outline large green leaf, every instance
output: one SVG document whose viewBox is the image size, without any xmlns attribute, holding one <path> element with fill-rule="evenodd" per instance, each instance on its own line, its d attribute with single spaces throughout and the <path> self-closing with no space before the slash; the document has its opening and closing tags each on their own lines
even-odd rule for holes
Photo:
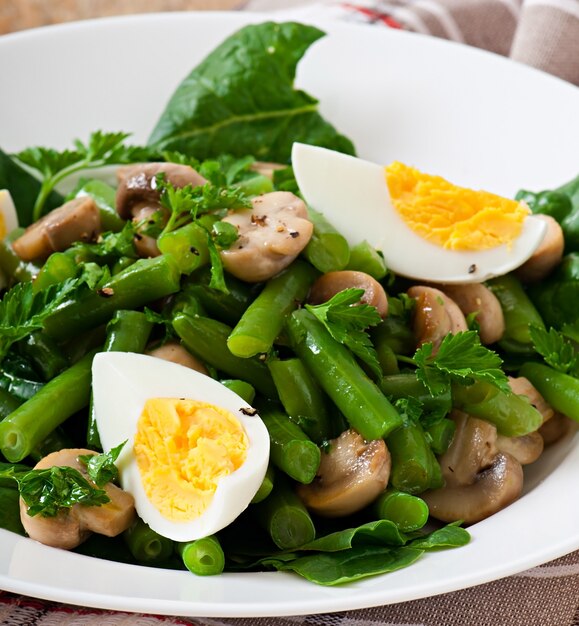
<svg viewBox="0 0 579 626">
<path fill-rule="evenodd" d="M 289 162 L 292 143 L 298 141 L 321 146 L 352 154 L 354 150 L 353 144 L 320 116 L 316 98 L 293 87 L 297 64 L 310 45 L 325 34 L 315 27 L 296 23 L 267 23 L 248 26 L 234 33 L 204 59 L 178 87 L 152 133 L 148 144 L 162 149 L 180 151 L 200 159 L 211 158 L 225 153 L 240 156 L 251 154 L 261 160 Z"/>
</svg>

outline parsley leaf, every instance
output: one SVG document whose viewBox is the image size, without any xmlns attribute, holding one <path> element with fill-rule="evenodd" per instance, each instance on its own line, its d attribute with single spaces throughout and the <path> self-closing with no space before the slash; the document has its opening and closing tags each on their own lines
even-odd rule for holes
<svg viewBox="0 0 579 626">
<path fill-rule="evenodd" d="M 437 352 L 433 355 L 433 347 L 432 343 L 425 344 L 415 352 L 413 361 L 417 366 L 416 376 L 429 390 L 433 397 L 448 390 L 452 382 L 460 382 L 464 384 L 469 384 L 474 381 L 483 380 L 495 385 L 506 392 L 510 392 L 507 377 L 501 368 L 502 360 L 496 353 L 480 344 L 480 339 L 476 331 L 467 331 L 454 334 L 449 334 L 443 339 Z"/>
<path fill-rule="evenodd" d="M 14 467 L 0 472 L 0 476 L 13 478 L 17 482 L 20 495 L 28 507 L 27 513 L 31 516 L 40 515 L 44 517 L 54 517 L 62 510 L 69 509 L 76 504 L 80 504 L 84 506 L 100 506 L 109 502 L 109 497 L 104 490 L 94 486 L 76 469 L 69 467 L 61 467 L 55 466 L 45 469 L 20 472 Z"/>
<path fill-rule="evenodd" d="M 552 328 L 548 330 L 532 325 L 530 327 L 530 335 L 535 351 L 542 356 L 547 364 L 559 371 L 573 375 L 579 374 L 579 354 L 576 349 L 574 344 L 562 333 Z"/>
<path fill-rule="evenodd" d="M 17 284 L 8 291 L 0 302 L 0 361 L 5 357 L 12 344 L 25 338 L 33 332 L 42 328 L 45 319 L 63 302 L 69 297 L 79 284 L 79 280 L 71 279 L 34 293 L 33 284 L 30 282 Z"/>
<path fill-rule="evenodd" d="M 318 320 L 323 323 L 334 339 L 347 347 L 359 358 L 368 365 L 375 378 L 380 378 L 382 374 L 377 355 L 368 334 L 364 330 L 371 326 L 375 326 L 381 322 L 381 318 L 376 308 L 360 302 L 365 290 L 349 288 L 340 292 L 324 303 L 319 305 L 305 305 L 306 309 L 313 313 Z"/>
<path fill-rule="evenodd" d="M 42 147 L 36 147 L 28 148 L 14 155 L 20 162 L 40 173 L 42 177 L 41 187 L 33 211 L 33 221 L 38 220 L 42 215 L 45 203 L 49 195 L 60 182 L 73 173 L 86 169 L 91 169 L 113 164 L 129 163 L 137 161 L 148 160 L 154 155 L 151 149 L 124 145 L 129 135 L 123 132 L 108 133 L 97 131 L 92 133 L 86 143 L 76 140 L 74 150 L 58 151 L 54 149 Z"/>
<path fill-rule="evenodd" d="M 77 458 L 80 462 L 86 465 L 88 477 L 99 487 L 102 487 L 110 482 L 117 482 L 119 475 L 118 470 L 115 463 L 120 453 L 127 442 L 126 441 L 111 449 L 109 453 L 104 453 L 93 455 L 81 455 Z"/>
</svg>

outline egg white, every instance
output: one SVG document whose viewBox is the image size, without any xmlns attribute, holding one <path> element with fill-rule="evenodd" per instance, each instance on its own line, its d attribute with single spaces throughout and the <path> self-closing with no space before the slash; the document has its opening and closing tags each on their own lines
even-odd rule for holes
<svg viewBox="0 0 579 626">
<path fill-rule="evenodd" d="M 521 235 L 510 243 L 480 251 L 448 250 L 421 237 L 409 227 L 392 204 L 387 185 L 384 166 L 330 150 L 294 142 L 292 153 L 292 163 L 297 183 L 306 203 L 326 217 L 352 246 L 365 240 L 382 253 L 388 268 L 399 275 L 416 280 L 445 283 L 464 283 L 479 282 L 505 274 L 523 264 L 539 246 L 546 232 L 546 224 L 532 215 L 524 219 Z"/>
<path fill-rule="evenodd" d="M 268 466 L 270 441 L 267 429 L 258 415 L 246 415 L 240 410 L 252 408 L 244 400 L 214 379 L 186 367 L 150 356 L 132 353 L 108 352 L 95 355 L 92 367 L 94 407 L 96 420 L 103 449 L 107 452 L 122 442 L 128 440 L 117 460 L 122 488 L 134 496 L 137 513 L 155 532 L 176 541 L 189 541 L 210 535 L 230 524 L 248 505 L 260 486 Z M 164 517 L 150 501 L 145 492 L 133 450 L 134 438 L 137 431 L 137 424 L 146 400 L 159 397 L 191 399 L 212 404 L 230 411 L 241 423 L 248 438 L 247 459 L 236 471 L 220 480 L 211 503 L 198 518 L 183 522 L 175 522 Z"/>
</svg>

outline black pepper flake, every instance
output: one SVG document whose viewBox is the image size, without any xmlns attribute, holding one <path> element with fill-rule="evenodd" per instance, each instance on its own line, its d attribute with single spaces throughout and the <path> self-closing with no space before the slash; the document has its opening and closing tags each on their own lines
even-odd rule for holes
<svg viewBox="0 0 579 626">
<path fill-rule="evenodd" d="M 258 410 L 252 407 L 248 408 L 242 407 L 241 409 L 240 407 L 240 412 L 247 416 L 253 416 L 257 415 Z"/>
<path fill-rule="evenodd" d="M 468 269 L 468 273 L 471 274 L 475 273 L 477 271 L 477 267 L 476 264 L 471 264 Z"/>
<path fill-rule="evenodd" d="M 260 226 L 265 226 L 266 224 L 267 216 L 265 215 L 257 216 L 259 215 L 252 214 L 251 217 L 251 223 Z"/>
<path fill-rule="evenodd" d="M 110 287 L 104 287 L 100 289 L 97 292 L 98 295 L 104 298 L 108 298 L 113 296 L 114 294 L 114 290 Z"/>
<path fill-rule="evenodd" d="M 288 231 L 291 238 L 295 238 L 299 237 L 300 233 L 297 231 Z"/>
<path fill-rule="evenodd" d="M 196 256 L 199 256 L 200 254 L 199 250 L 198 249 L 194 247 L 190 247 L 190 253 Z"/>
<path fill-rule="evenodd" d="M 134 239 L 138 240 L 136 241 L 140 241 L 144 238 L 143 237 L 141 234 L 137 233 L 134 234 Z"/>
</svg>

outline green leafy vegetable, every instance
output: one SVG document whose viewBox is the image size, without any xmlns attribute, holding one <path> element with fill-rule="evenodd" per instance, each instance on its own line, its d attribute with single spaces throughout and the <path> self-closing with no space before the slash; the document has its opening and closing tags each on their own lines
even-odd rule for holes
<svg viewBox="0 0 579 626">
<path fill-rule="evenodd" d="M 466 545 L 470 542 L 470 535 L 466 529 L 459 527 L 462 522 L 458 521 L 449 524 L 426 535 L 417 538 L 411 541 L 408 545 L 410 547 L 428 551 L 429 550 L 438 550 L 448 548 L 458 547 Z"/>
<path fill-rule="evenodd" d="M 0 471 L 0 477 L 10 477 L 17 481 L 20 495 L 28 507 L 27 513 L 31 516 L 40 515 L 44 517 L 54 517 L 62 510 L 69 509 L 76 504 L 80 504 L 84 506 L 100 506 L 109 502 L 109 498 L 104 490 L 94 486 L 76 469 L 69 467 L 52 467 L 45 469 L 20 472 L 13 467 Z"/>
<path fill-rule="evenodd" d="M 267 23 L 246 26 L 231 36 L 209 54 L 189 75 L 176 90 L 151 135 L 148 144 L 162 150 L 177 151 L 205 159 L 228 153 L 239 158 L 252 153 L 258 160 L 289 162 L 293 141 L 299 141 L 353 154 L 354 146 L 319 115 L 317 99 L 293 87 L 297 64 L 310 45 L 324 35 L 315 27 L 294 23 Z"/>
<path fill-rule="evenodd" d="M 87 475 L 98 487 L 102 487 L 108 483 L 118 481 L 119 475 L 115 462 L 123 448 L 128 441 L 127 440 L 110 450 L 110 452 L 93 455 L 81 455 L 77 458 L 81 463 L 85 464 L 87 469 Z"/>
<path fill-rule="evenodd" d="M 478 380 L 486 381 L 509 393 L 510 389 L 506 375 L 501 368 L 502 360 L 496 353 L 480 344 L 480 339 L 476 331 L 471 330 L 454 334 L 448 334 L 443 340 L 437 352 L 433 355 L 433 347 L 432 343 L 425 344 L 417 350 L 412 360 L 417 366 L 416 376 L 427 387 L 432 395 L 437 395 L 448 390 L 452 382 L 460 382 L 466 385 Z"/>
<path fill-rule="evenodd" d="M 124 142 L 129 135 L 123 132 L 107 133 L 96 131 L 91 134 L 86 144 L 77 139 L 74 143 L 76 149 L 60 151 L 51 148 L 39 147 L 26 148 L 15 156 L 22 163 L 39 172 L 42 177 L 40 190 L 35 203 L 32 216 L 34 221 L 38 220 L 44 211 L 46 200 L 58 184 L 68 176 L 79 171 L 113 164 L 128 163 L 140 160 L 148 160 L 152 154 L 151 150 L 142 148 L 125 146 Z"/>
<path fill-rule="evenodd" d="M 559 371 L 576 376 L 579 374 L 579 355 L 573 342 L 566 337 L 564 333 L 551 328 L 548 330 L 531 325 L 530 330 L 531 337 L 535 351 L 540 354 L 548 365 Z"/>
<path fill-rule="evenodd" d="M 373 374 L 379 379 L 382 374 L 377 355 L 368 334 L 364 330 L 371 326 L 375 326 L 381 322 L 381 318 L 376 308 L 360 302 L 365 290 L 349 288 L 340 292 L 324 303 L 319 305 L 304 305 L 323 324 L 335 340 L 345 345 L 359 358 L 369 366 Z"/>
<path fill-rule="evenodd" d="M 41 329 L 46 318 L 77 288 L 79 281 L 73 279 L 51 286 L 44 290 L 34 292 L 33 283 L 20 283 L 11 288 L 4 296 L 0 303 L 0 361 L 5 357 L 12 344 L 26 337 L 36 330 Z"/>
</svg>

